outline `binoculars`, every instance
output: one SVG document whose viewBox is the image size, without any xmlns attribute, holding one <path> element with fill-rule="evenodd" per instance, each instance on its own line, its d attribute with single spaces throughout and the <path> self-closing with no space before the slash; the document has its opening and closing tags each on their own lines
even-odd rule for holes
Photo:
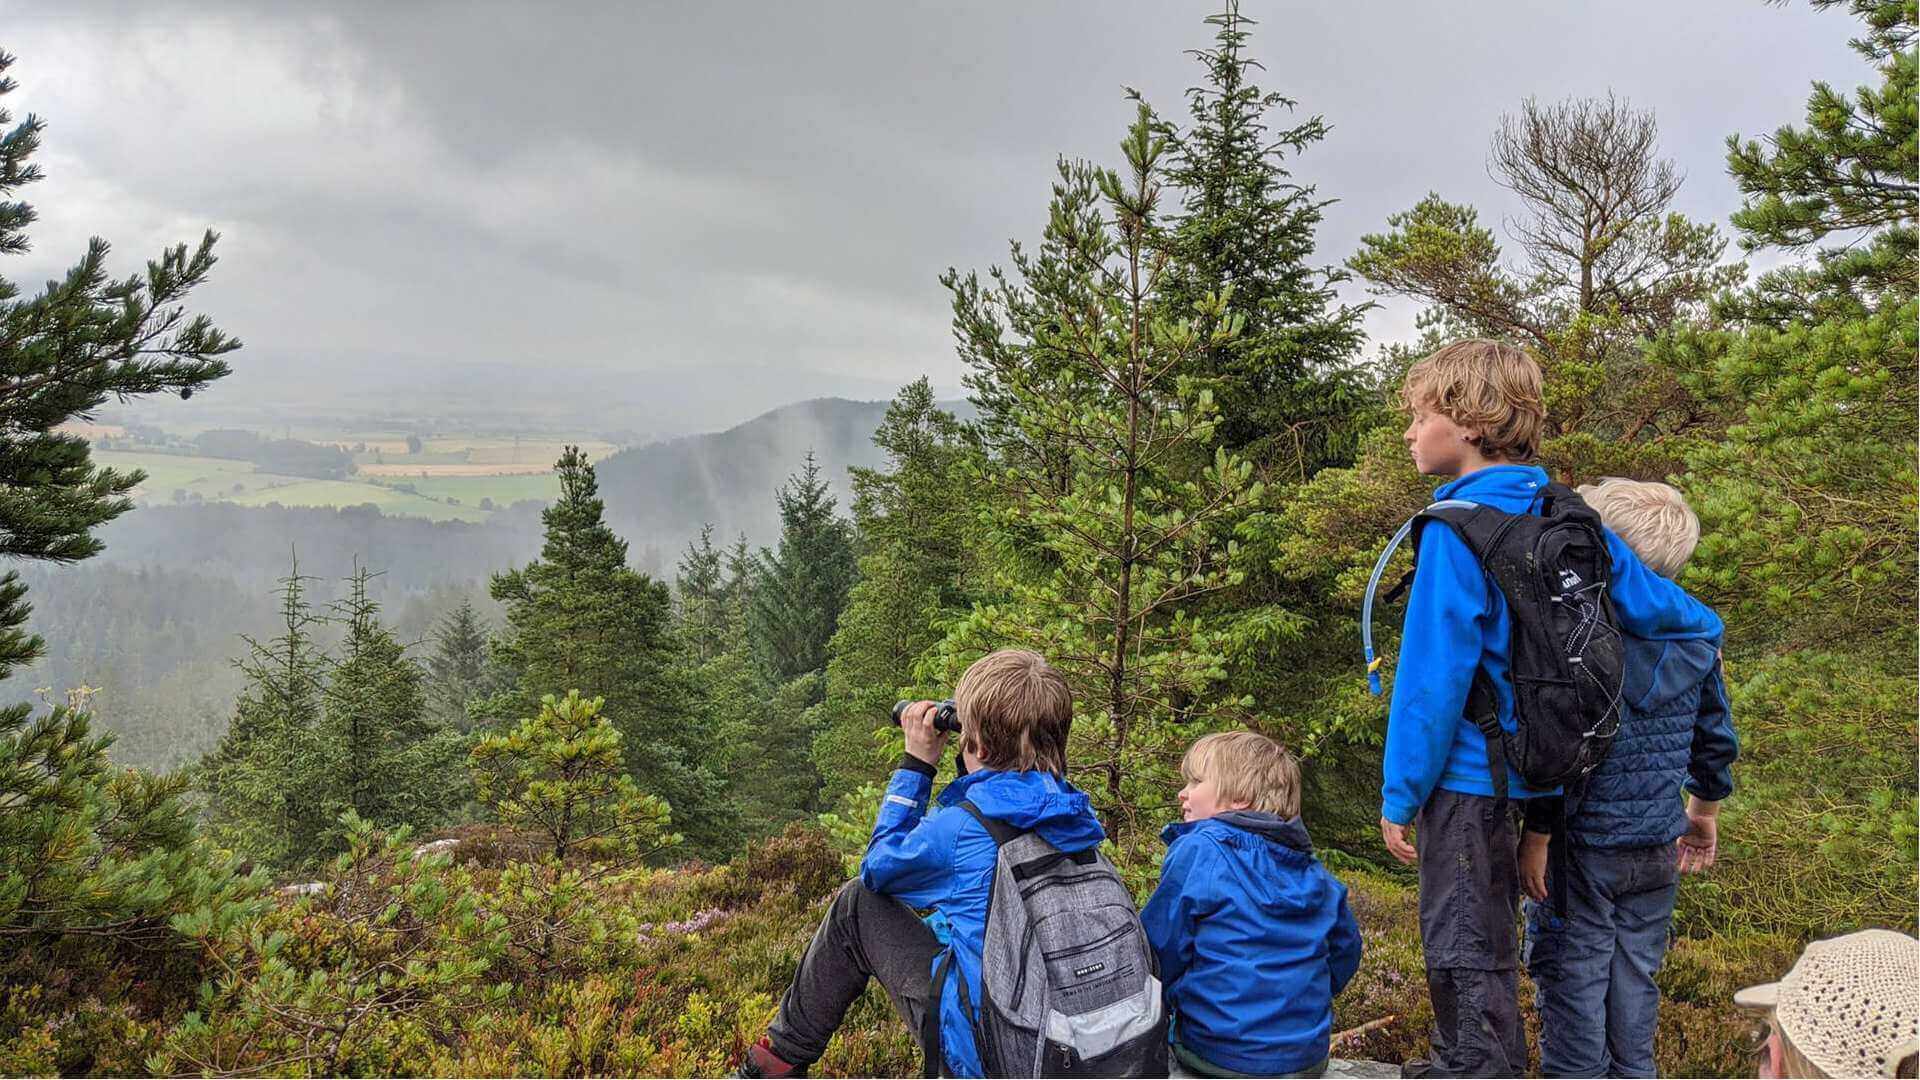
<svg viewBox="0 0 1920 1080">
<path fill-rule="evenodd" d="M 954 701 L 949 699 L 938 703 L 933 715 L 932 722 L 936 731 L 951 734 L 958 734 L 962 731 Z M 908 700 L 896 702 L 891 713 L 892 724 L 900 727 L 905 710 L 916 702 Z"/>
</svg>

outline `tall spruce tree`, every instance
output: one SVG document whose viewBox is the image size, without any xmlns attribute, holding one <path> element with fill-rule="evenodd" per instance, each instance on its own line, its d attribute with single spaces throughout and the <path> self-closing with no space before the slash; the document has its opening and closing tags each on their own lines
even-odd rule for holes
<svg viewBox="0 0 1920 1080">
<path fill-rule="evenodd" d="M 1185 736 L 1178 723 L 1194 718 L 1222 670 L 1221 632 L 1194 615 L 1196 600 L 1233 582 L 1231 530 L 1260 492 L 1247 462 L 1212 443 L 1218 421 L 1211 391 L 1183 372 L 1201 347 L 1229 342 L 1242 325 L 1220 293 L 1200 299 L 1190 317 L 1175 318 L 1158 300 L 1165 260 L 1154 251 L 1168 144 L 1144 104 L 1122 144 L 1126 173 L 1063 161 L 1038 257 L 1013 249 L 1019 281 L 995 269 L 991 288 L 950 270 L 942 279 L 953 294 L 955 334 L 982 409 L 993 496 L 988 504 L 997 596 L 951 630 L 944 645 L 949 678 L 987 648 L 1016 643 L 1035 648 L 1064 668 L 1082 710 L 1071 758 L 1076 772 L 1091 774 L 1104 809 L 1128 820 L 1159 809 Z"/>
<path fill-rule="evenodd" d="M 281 867 L 310 862 L 325 853 L 324 837 L 342 806 L 329 798 L 320 774 L 328 753 L 320 734 L 325 683 L 325 657 L 313 635 L 324 619 L 306 598 L 311 578 L 300 574 L 296 553 L 287 576 L 281 580 L 281 633 L 265 642 L 243 636 L 249 654 L 235 661 L 248 683 L 236 703 L 226 734 L 195 770 L 197 786 L 206 794 L 209 831 L 219 842 L 269 866 Z"/>
<path fill-rule="evenodd" d="M 962 426 L 938 405 L 925 377 L 903 387 L 890 404 L 872 440 L 886 457 L 883 469 L 852 469 L 854 520 L 863 544 L 859 572 L 831 643 L 823 701 L 817 711 L 813 759 L 823 781 L 822 801 L 829 805 L 862 782 L 883 776 L 891 745 L 876 742 L 876 735 L 895 730 L 888 721 L 891 704 L 915 684 L 915 662 L 941 639 L 940 625 L 965 609 L 971 597 L 969 538 L 979 496 L 969 480 Z"/>
<path fill-rule="evenodd" d="M 333 619 L 346 631 L 324 689 L 320 735 L 330 773 L 322 791 L 308 791 L 305 796 L 330 799 L 381 827 L 428 827 L 440 824 L 462 795 L 464 741 L 455 730 L 428 711 L 422 671 L 379 618 L 380 607 L 367 592 L 372 573 L 360 566 L 349 580 L 347 594 L 333 606 Z"/>
<path fill-rule="evenodd" d="M 627 769 L 644 790 L 667 799 L 689 840 L 698 845 L 727 839 L 717 809 L 721 788 L 708 767 L 713 747 L 677 675 L 669 589 L 626 564 L 627 545 L 605 523 L 593 467 L 577 447 L 568 447 L 556 465 L 561 496 L 541 514 L 547 532 L 539 561 L 493 576 L 490 594 L 506 607 L 506 625 L 491 646 L 499 667 L 516 674 L 516 685 L 495 695 L 482 710 L 489 716 L 511 722 L 538 715 L 540 699 L 550 695 L 563 700 L 570 690 L 604 699 L 607 713 L 620 728 Z"/>
<path fill-rule="evenodd" d="M 1228 296 L 1223 316 L 1240 320 L 1239 334 L 1199 347 L 1187 368 L 1213 388 L 1220 411 L 1216 442 L 1272 469 L 1275 479 L 1302 480 L 1326 464 L 1350 462 L 1371 415 L 1372 399 L 1355 363 L 1363 337 L 1361 320 L 1367 307 L 1338 304 L 1336 287 L 1351 276 L 1341 268 L 1312 266 L 1316 231 L 1331 200 L 1318 199 L 1315 187 L 1294 181 L 1285 163 L 1325 138 L 1328 128 L 1320 116 L 1274 126 L 1271 119 L 1297 102 L 1258 87 L 1252 75 L 1261 66 L 1246 53 L 1252 21 L 1232 2 L 1206 22 L 1217 28 L 1214 47 L 1195 51 L 1206 78 L 1187 92 L 1190 120 L 1186 127 L 1164 126 L 1171 145 L 1167 181 L 1180 191 L 1181 208 L 1169 219 L 1162 242 L 1169 257 L 1158 297 L 1173 318 L 1189 317 L 1208 295 Z"/>
<path fill-rule="evenodd" d="M 0 457 L 0 557 L 67 563 L 87 558 L 101 550 L 91 531 L 132 508 L 129 493 L 147 477 L 94 466 L 86 438 L 54 430 L 72 418 L 85 417 L 107 400 L 174 392 L 184 398 L 230 372 L 220 356 L 240 346 L 203 315 L 190 316 L 183 305 L 188 294 L 205 280 L 214 265 L 215 234 L 208 231 L 194 250 L 179 244 L 147 264 L 145 273 L 116 280 L 107 276 L 108 243 L 95 237 L 75 267 L 27 300 L 14 283 L 0 276 Z M 39 148 L 45 123 L 33 115 L 10 128 L 12 112 L 0 106 L 0 254 L 18 254 L 30 247 L 25 231 L 37 216 L 32 206 L 14 195 L 44 175 L 31 160 Z M 22 628 L 30 612 L 25 586 L 11 569 L 0 576 L 0 677 L 42 655 L 44 642 Z M 0 52 L 0 99 L 17 88 L 5 73 L 15 58 Z M 30 713 L 24 704 L 4 715 L 18 719 Z"/>
<path fill-rule="evenodd" d="M 443 616 L 434 631 L 434 652 L 427 662 L 429 710 L 444 725 L 460 732 L 472 727 L 467 705 L 487 692 L 489 682 L 486 649 L 487 635 L 485 627 L 469 599 L 463 598 L 459 606 Z"/>
<path fill-rule="evenodd" d="M 698 541 L 690 541 L 678 565 L 676 576 L 676 595 L 678 623 L 683 641 L 696 663 L 706 663 L 725 649 L 729 635 L 726 597 L 725 554 L 713 545 L 713 525 L 704 524 Z"/>
<path fill-rule="evenodd" d="M 749 624 L 755 647 L 772 680 L 779 684 L 825 670 L 829 643 L 857 572 L 853 530 L 836 512 L 836 503 L 812 453 L 808 452 L 801 472 L 790 477 L 777 494 L 783 530 L 776 550 L 763 550 L 749 608 Z"/>
</svg>

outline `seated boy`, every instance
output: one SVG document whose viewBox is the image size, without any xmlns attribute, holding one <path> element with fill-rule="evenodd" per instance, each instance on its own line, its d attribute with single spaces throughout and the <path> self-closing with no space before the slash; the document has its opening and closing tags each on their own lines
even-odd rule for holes
<svg viewBox="0 0 1920 1080">
<path fill-rule="evenodd" d="M 1448 527 L 1428 527 L 1421 534 L 1393 687 L 1383 759 L 1381 833 L 1391 855 L 1418 868 L 1422 943 L 1434 1018 L 1430 1059 L 1406 1064 L 1405 1076 L 1520 1076 L 1528 1066 L 1518 1002 L 1519 943 L 1515 928 L 1519 890 L 1515 859 L 1519 829 L 1495 791 L 1486 740 L 1467 709 L 1477 676 L 1491 690 L 1496 720 L 1505 732 L 1517 731 L 1511 673 L 1512 614 L 1502 593 L 1460 536 Z M 1541 370 L 1522 349 L 1486 339 L 1450 343 L 1412 366 L 1403 380 L 1402 400 L 1412 419 L 1403 436 L 1416 467 L 1428 476 L 1453 478 L 1436 489 L 1434 498 L 1464 500 L 1511 513 L 1535 512 L 1549 476 L 1533 462 L 1545 425 Z M 1672 640 L 1717 638 L 1722 629 L 1718 617 L 1671 582 L 1649 571 L 1620 539 L 1609 532 L 1610 594 L 1619 628 L 1644 639 Z M 1530 790 L 1509 762 L 1504 769 L 1508 797 L 1519 801 L 1557 792 Z"/>
<path fill-rule="evenodd" d="M 1140 916 L 1160 962 L 1160 975 L 1173 1022 L 1174 1075 L 1318 1077 L 1326 1070 L 1332 1021 L 1331 1002 L 1357 970 L 1363 946 L 1345 899 L 1347 891 L 1315 858 L 1300 816 L 1299 766 L 1281 745 L 1253 731 L 1204 736 L 1187 751 L 1181 766 L 1186 783 L 1179 795 L 1184 822 L 1167 826 L 1163 836 L 1169 846 L 1158 887 Z"/>
<path fill-rule="evenodd" d="M 1519 858 L 1522 889 L 1528 894 L 1527 953 L 1542 1019 L 1541 1070 L 1547 1076 L 1653 1076 L 1658 993 L 1653 979 L 1663 960 L 1676 894 L 1676 871 L 1706 870 L 1716 858 L 1718 803 L 1733 791 L 1730 767 L 1738 752 L 1714 639 L 1651 641 L 1628 636 L 1621 727 L 1608 756 L 1582 786 L 1565 797 L 1530 802 Z M 1678 491 L 1665 484 L 1610 479 L 1577 490 L 1608 526 L 1654 571 L 1671 578 L 1684 566 L 1699 538 L 1699 522 Z M 1548 837 L 1564 810 L 1566 850 L 1556 862 L 1555 906 L 1548 901 Z"/>
<path fill-rule="evenodd" d="M 936 1025 L 947 1075 L 978 1078 L 983 1072 L 960 988 L 950 984 L 938 996 L 942 1007 L 933 1025 L 926 1017 L 935 969 L 950 971 L 949 980 L 965 980 L 965 1002 L 980 1002 L 980 951 L 999 848 L 979 820 L 953 805 L 967 799 L 985 816 L 1034 831 L 1064 853 L 1098 847 L 1105 836 L 1087 797 L 1065 781 L 1066 753 L 1073 709 L 1071 692 L 1063 677 L 1034 652 L 1001 649 L 972 664 L 958 683 L 954 697 L 963 738 L 961 774 L 941 792 L 938 810 L 928 813 L 929 793 L 948 736 L 932 727 L 933 702 L 915 703 L 902 717 L 906 751 L 889 783 L 858 878 L 839 891 L 800 963 L 767 1035 L 749 1050 L 739 1075 L 760 1077 L 799 1076 L 818 1059 L 870 977 L 879 981 L 910 1028 L 924 1037 Z M 915 913 L 930 908 L 944 918 L 944 938 Z"/>
</svg>

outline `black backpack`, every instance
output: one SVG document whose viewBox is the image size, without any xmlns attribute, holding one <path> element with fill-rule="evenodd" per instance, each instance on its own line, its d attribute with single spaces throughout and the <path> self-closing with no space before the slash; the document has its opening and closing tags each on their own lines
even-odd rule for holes
<svg viewBox="0 0 1920 1080">
<path fill-rule="evenodd" d="M 1373 692 L 1381 692 L 1371 640 L 1371 611 L 1380 575 L 1397 545 L 1411 532 L 1417 559 L 1419 532 L 1436 521 L 1457 533 L 1504 596 L 1510 612 L 1510 680 L 1514 695 L 1516 730 L 1509 734 L 1499 725 L 1494 687 L 1484 667 L 1476 670 L 1465 713 L 1487 739 L 1489 767 L 1496 797 L 1506 799 L 1508 763 L 1530 787 L 1550 788 L 1580 781 L 1605 759 L 1619 728 L 1624 668 L 1623 646 L 1609 591 L 1611 557 L 1599 516 L 1573 490 L 1553 482 L 1540 491 L 1530 512 L 1517 514 L 1457 499 L 1431 504 L 1398 531 L 1374 569 L 1365 598 L 1365 641 Z M 1385 597 L 1389 604 L 1411 584 L 1412 570 Z"/>
</svg>

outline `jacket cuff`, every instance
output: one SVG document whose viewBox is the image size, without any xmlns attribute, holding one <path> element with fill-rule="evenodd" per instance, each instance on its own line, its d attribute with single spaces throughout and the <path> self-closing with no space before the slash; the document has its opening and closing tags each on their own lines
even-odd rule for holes
<svg viewBox="0 0 1920 1080">
<path fill-rule="evenodd" d="M 918 773 L 929 778 L 935 777 L 936 773 L 935 765 L 928 763 L 909 753 L 903 753 L 895 767 L 896 771 L 903 770 Z"/>
<path fill-rule="evenodd" d="M 1561 823 L 1565 802 L 1561 795 L 1535 797 L 1525 801 L 1523 811 L 1525 832 L 1549 835 L 1556 833 Z"/>
</svg>

